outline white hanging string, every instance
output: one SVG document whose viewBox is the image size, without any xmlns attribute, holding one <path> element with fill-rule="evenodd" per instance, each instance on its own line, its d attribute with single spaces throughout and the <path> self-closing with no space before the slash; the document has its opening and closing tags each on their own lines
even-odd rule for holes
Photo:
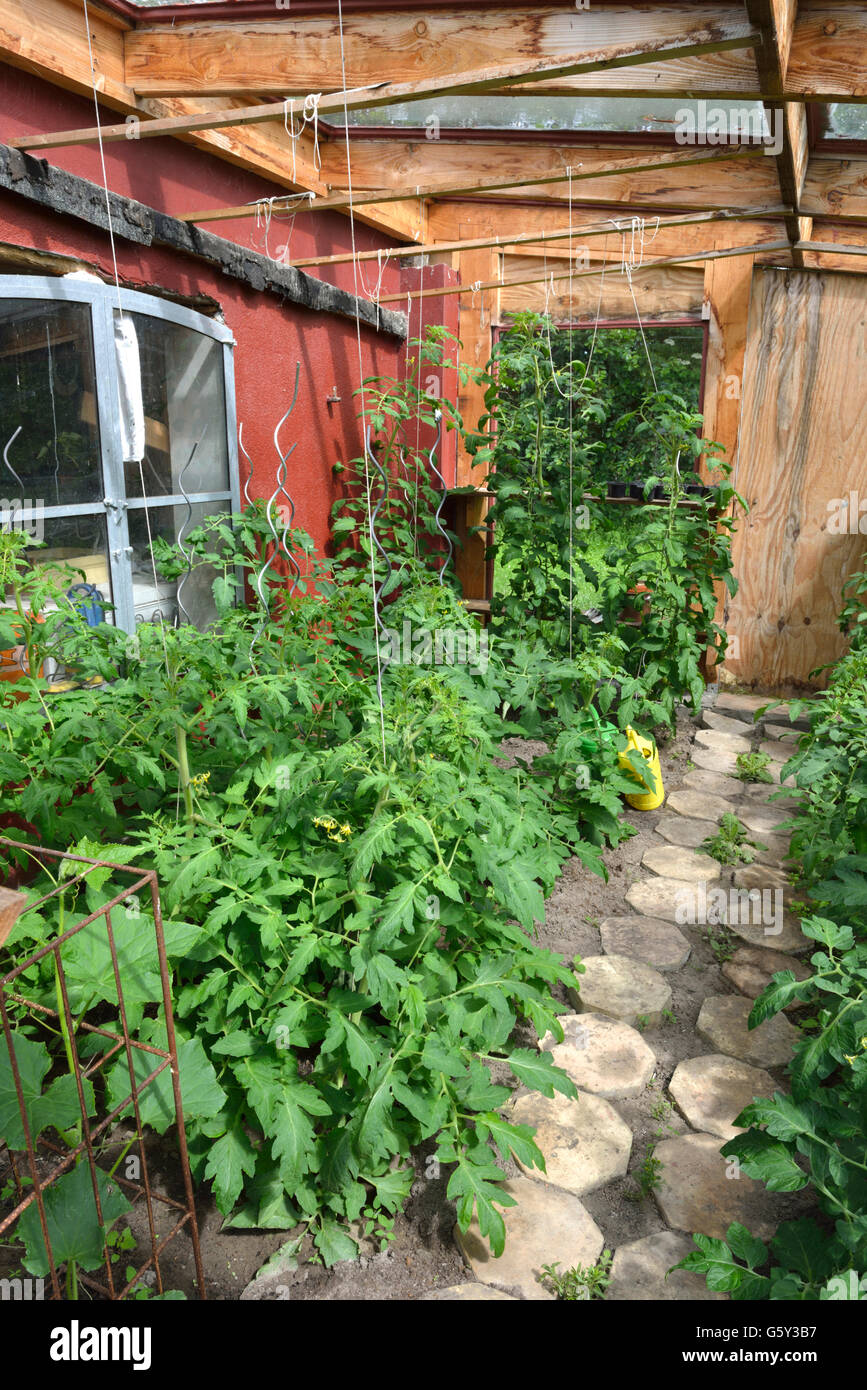
<svg viewBox="0 0 867 1390">
<path fill-rule="evenodd" d="M 631 247 L 628 256 L 626 250 L 626 229 L 611 218 L 612 224 L 621 235 L 621 271 L 626 278 L 632 299 L 642 341 L 655 391 L 659 389 L 633 285 L 633 271 L 641 266 L 643 260 L 645 237 L 645 218 L 634 216 L 631 220 Z M 637 263 L 635 257 L 635 242 L 637 237 L 639 245 L 639 258 Z M 655 229 L 651 243 L 655 238 L 659 229 L 659 220 L 657 216 Z"/>
<path fill-rule="evenodd" d="M 322 93 L 305 95 L 300 116 L 300 123 L 296 129 L 294 117 L 295 98 L 284 97 L 284 129 L 291 142 L 292 152 L 292 183 L 297 182 L 296 173 L 296 156 L 297 144 L 308 125 L 313 125 L 314 137 L 313 161 L 316 172 L 321 171 L 321 161 L 319 149 L 318 126 L 318 107 Z"/>
<path fill-rule="evenodd" d="M 362 437 L 365 441 L 364 460 L 365 485 L 372 592 L 374 609 L 375 647 L 382 756 L 385 764 L 386 752 L 384 705 L 382 689 L 382 655 L 380 650 L 378 612 L 378 598 L 376 585 L 375 543 L 372 513 L 371 482 L 367 448 L 367 416 L 364 389 L 364 375 L 359 300 L 359 267 L 355 228 L 348 109 L 347 99 L 344 94 L 344 128 L 347 174 L 348 205 L 355 295 L 355 317 L 358 373 L 360 389 Z M 346 64 L 342 0 L 338 0 L 338 17 L 342 86 L 342 91 L 346 93 Z"/>
<path fill-rule="evenodd" d="M 264 231 L 264 237 L 259 243 L 259 247 L 267 257 L 274 259 L 286 260 L 296 215 L 302 210 L 304 204 L 311 205 L 315 198 L 313 192 L 299 192 L 300 193 L 281 194 L 259 199 L 249 205 L 255 207 L 255 228 L 253 242 L 257 232 Z M 287 217 L 290 225 L 286 244 L 281 248 L 276 256 L 272 257 L 269 244 L 269 236 L 272 220 L 282 216 Z"/>
<path fill-rule="evenodd" d="M 91 37 L 87 0 L 83 0 L 83 8 L 92 84 L 96 124 L 106 210 L 119 316 L 122 322 L 124 317 L 121 296 L 118 265 L 111 212 L 111 207 L 103 145 L 97 90 L 97 81 Z M 138 463 L 142 497 L 145 501 L 144 512 L 155 592 L 159 594 L 159 582 L 153 548 L 153 539 L 150 520 L 150 510 L 144 478 L 142 459 Z M 169 672 L 169 659 L 161 609 L 157 609 L 167 675 Z"/>
</svg>

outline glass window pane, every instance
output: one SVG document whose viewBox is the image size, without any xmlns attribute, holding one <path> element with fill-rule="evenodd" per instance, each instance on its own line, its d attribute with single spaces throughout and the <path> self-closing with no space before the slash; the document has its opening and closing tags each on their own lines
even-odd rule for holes
<svg viewBox="0 0 867 1390">
<path fill-rule="evenodd" d="M 830 103 L 827 108 L 827 127 L 825 134 L 827 138 L 849 140 L 867 140 L 867 106 L 847 103 Z"/>
<path fill-rule="evenodd" d="M 742 129 L 742 139 L 759 138 L 764 128 L 760 118 L 764 107 L 760 101 L 690 101 L 679 97 L 657 98 L 630 97 L 622 98 L 538 95 L 517 93 L 505 96 L 443 96 L 349 113 L 349 125 L 390 125 L 419 128 L 437 121 L 442 128 L 464 128 L 543 131 L 593 131 L 674 133 L 688 111 L 693 114 L 697 131 L 719 120 L 719 111 L 725 111 L 728 127 Z M 343 125 L 343 112 L 329 114 L 331 123 Z"/>
<path fill-rule="evenodd" d="M 45 544 L 27 551 L 27 557 L 33 570 L 48 571 L 65 586 L 65 592 L 70 594 L 73 586 L 86 585 L 99 592 L 86 594 L 81 589 L 77 590 L 78 600 L 83 604 L 98 606 L 100 596 L 110 603 L 112 597 L 105 515 L 75 515 L 66 517 L 50 517 L 29 524 L 34 527 L 39 524 Z M 80 573 L 68 576 L 63 566 L 69 566 Z M 105 621 L 113 621 L 113 615 L 104 611 Z"/>
<path fill-rule="evenodd" d="M 88 305 L 0 298 L 0 496 L 33 499 L 24 505 L 49 506 L 100 501 L 104 495 L 95 390 L 95 376 L 90 310 Z M 2 452 L 9 443 L 6 467 L 2 462 Z"/>
<path fill-rule="evenodd" d="M 184 564 L 158 565 L 156 582 L 151 548 L 152 542 L 159 562 L 162 540 L 174 546 L 182 528 L 185 537 L 208 517 L 222 510 L 220 504 L 201 503 L 193 505 L 189 522 L 187 504 L 164 507 L 131 508 L 128 513 L 130 542 L 133 549 L 132 574 L 136 624 L 163 620 L 173 623 L 178 612 L 177 593 L 179 578 L 183 584 L 181 600 L 189 620 L 200 629 L 205 628 L 218 617 L 211 590 L 217 572 L 212 565 L 200 563 L 194 566 L 187 579 L 183 580 Z M 228 500 L 223 504 L 226 516 L 230 515 L 231 505 Z"/>
<path fill-rule="evenodd" d="M 125 462 L 127 496 L 140 498 L 181 493 L 180 478 L 186 466 L 182 489 L 188 493 L 229 491 L 229 483 L 222 345 L 204 334 L 144 314 L 125 314 L 134 326 L 140 356 L 145 433 L 145 455 L 140 468 L 138 461 Z M 194 460 L 186 467 L 196 444 Z"/>
</svg>

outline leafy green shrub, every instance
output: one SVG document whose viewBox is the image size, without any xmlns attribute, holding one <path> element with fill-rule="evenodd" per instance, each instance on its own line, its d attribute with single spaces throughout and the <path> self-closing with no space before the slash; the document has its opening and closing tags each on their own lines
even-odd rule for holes
<svg viewBox="0 0 867 1390">
<path fill-rule="evenodd" d="M 800 983 L 789 970 L 778 972 L 751 1009 L 750 1026 L 755 1027 L 798 999 L 812 1004 L 812 1017 L 795 1049 L 790 1069 L 792 1094 L 756 1099 L 736 1119 L 747 1130 L 724 1146 L 721 1153 L 738 1160 L 742 1171 L 776 1191 L 797 1191 L 812 1185 L 823 1218 L 782 1223 L 768 1250 L 739 1226 L 730 1228 L 726 1242 L 695 1236 L 699 1249 L 680 1266 L 705 1273 L 710 1287 L 731 1292 L 735 1299 L 813 1300 L 862 1298 L 867 1287 L 867 1165 L 864 1148 L 864 1119 L 867 1109 L 867 835 L 864 716 L 867 711 L 867 654 L 859 648 L 846 657 L 832 675 L 827 698 L 807 707 L 792 703 L 792 717 L 809 707 L 812 731 L 784 768 L 795 777 L 799 806 L 793 822 L 792 855 L 801 859 L 804 886 L 814 910 L 802 923 L 802 932 L 818 945 L 811 958 L 812 974 Z"/>
<path fill-rule="evenodd" d="M 381 710 L 373 677 L 376 645 L 370 587 L 349 571 L 337 581 L 317 564 L 307 539 L 296 531 L 291 541 L 307 555 L 309 577 L 291 599 L 275 587 L 267 621 L 221 597 L 219 623 L 207 632 L 144 626 L 133 641 L 105 623 L 74 653 L 82 676 L 98 674 L 110 682 L 47 699 L 41 681 L 25 677 L 3 701 L 0 810 L 25 817 L 24 837 L 157 868 L 172 962 L 186 1123 L 194 1173 L 212 1183 L 218 1205 L 235 1226 L 308 1228 L 325 1263 L 355 1255 L 354 1224 L 376 1214 L 383 1230 L 410 1193 L 412 1149 L 427 1142 L 451 1171 L 448 1188 L 464 1230 L 475 1213 L 495 1252 L 503 1247 L 501 1160 L 513 1153 L 530 1166 L 544 1163 L 529 1127 L 509 1124 L 498 1113 L 517 1080 L 550 1096 L 575 1089 L 547 1054 L 514 1043 L 517 1021 L 560 1034 L 551 986 L 573 982 L 572 971 L 533 938 L 563 861 L 573 853 L 601 873 L 600 846 L 624 833 L 617 818 L 619 732 L 566 695 L 567 679 L 507 670 L 494 643 L 486 668 L 410 661 L 386 668 Z M 475 634 L 474 623 L 447 588 L 417 575 L 392 598 L 388 622 Z M 503 712 L 542 719 L 535 695 L 546 679 L 543 712 L 555 718 L 552 752 L 539 768 L 504 767 L 498 755 L 503 735 L 528 732 Z M 146 1041 L 158 1042 L 147 1006 L 158 982 L 135 956 L 136 925 L 118 928 L 131 1027 Z M 254 512 L 220 535 L 221 578 L 233 585 L 236 566 L 250 576 L 259 565 L 264 520 Z M 91 960 L 72 996 L 77 1017 L 114 996 L 111 973 Z M 30 912 L 21 917 L 5 949 L 14 956 L 59 928 L 56 915 Z M 39 965 L 26 982 L 29 996 L 50 1001 L 54 982 Z M 79 906 L 96 911 L 111 890 L 91 877 Z M 172 1122 L 157 1090 L 145 1118 L 158 1131 Z M 189 542 L 204 556 L 215 542 L 207 530 Z M 578 755 L 590 779 L 566 773 Z"/>
<path fill-rule="evenodd" d="M 495 497 L 490 515 L 495 537 L 489 552 L 508 575 L 505 592 L 495 593 L 493 612 L 498 630 L 541 642 L 555 658 L 597 652 L 609 663 L 610 678 L 623 685 L 640 680 L 645 705 L 654 705 L 656 722 L 673 726 L 675 706 L 685 697 L 697 708 L 704 686 L 699 664 L 707 648 L 724 655 L 725 633 L 714 621 L 720 580 L 734 594 L 730 540 L 734 519 L 724 513 L 736 496 L 718 446 L 700 438 L 701 418 L 680 397 L 661 390 L 647 396 L 629 420 L 632 438 L 655 469 L 646 479 L 647 490 L 661 485 L 667 506 L 643 506 L 626 521 L 623 510 L 593 500 L 594 459 L 607 409 L 598 383 L 579 360 L 554 361 L 548 348 L 548 322 L 536 314 L 519 315 L 495 347 L 483 422 L 495 431 L 485 445 L 477 444 L 477 461 L 488 465 L 487 485 Z M 720 479 L 709 496 L 692 496 L 686 507 L 687 487 L 698 482 L 697 464 L 703 452 Z M 631 623 L 626 616 L 637 584 L 648 592 L 648 610 Z M 593 595 L 591 607 L 584 610 L 587 592 Z"/>
</svg>

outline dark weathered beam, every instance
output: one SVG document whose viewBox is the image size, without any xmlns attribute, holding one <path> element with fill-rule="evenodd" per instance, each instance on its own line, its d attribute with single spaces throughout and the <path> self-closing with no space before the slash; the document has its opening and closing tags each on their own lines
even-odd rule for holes
<svg viewBox="0 0 867 1390">
<path fill-rule="evenodd" d="M 751 21 L 762 34 L 762 44 L 755 55 L 767 113 L 775 139 L 782 141 L 776 160 L 781 199 L 793 208 L 793 215 L 787 219 L 786 228 L 793 250 L 794 264 L 799 267 L 804 263 L 797 243 L 809 239 L 811 228 L 810 219 L 801 217 L 800 210 L 809 152 L 806 111 L 803 105 L 785 100 L 787 72 L 793 42 L 797 0 L 745 0 L 747 12 Z"/>
<path fill-rule="evenodd" d="M 159 245 L 196 258 L 217 268 L 222 273 L 257 290 L 273 293 L 294 304 L 318 312 L 331 313 L 354 320 L 357 313 L 364 325 L 402 339 L 408 334 L 406 315 L 381 308 L 289 266 L 282 265 L 258 253 L 190 225 L 122 195 L 109 192 L 107 208 L 105 191 L 101 186 L 0 144 L 0 188 L 56 213 L 67 215 L 107 232 L 110 218 L 114 237 L 144 246 Z"/>
</svg>

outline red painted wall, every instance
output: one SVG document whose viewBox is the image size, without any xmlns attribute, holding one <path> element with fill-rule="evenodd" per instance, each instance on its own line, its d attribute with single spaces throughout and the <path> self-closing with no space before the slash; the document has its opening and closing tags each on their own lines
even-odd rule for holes
<svg viewBox="0 0 867 1390">
<path fill-rule="evenodd" d="M 204 294 L 216 301 L 234 334 L 237 414 L 254 467 L 251 495 L 271 495 L 277 461 L 272 442 L 274 428 L 292 398 L 296 361 L 302 362 L 298 402 L 280 442 L 299 441 L 289 466 L 288 485 L 297 507 L 296 524 L 310 532 L 321 551 L 327 543 L 330 506 L 336 494 L 333 462 L 357 456 L 361 449 L 355 392 L 363 375 L 404 373 L 407 353 L 400 340 L 361 326 L 361 364 L 355 323 L 336 315 L 315 313 L 281 301 L 272 293 L 256 292 L 199 261 L 162 248 L 145 248 L 116 240 L 120 282 L 129 288 L 167 291 L 192 298 Z M 282 191 L 266 181 L 178 141 L 159 139 L 105 145 L 108 187 L 172 215 L 211 205 L 236 205 Z M 108 236 L 82 222 L 39 209 L 25 199 L 0 190 L 0 242 L 64 254 L 87 261 L 110 280 L 114 275 Z M 95 121 L 92 104 L 25 73 L 0 65 L 0 141 L 35 132 L 89 126 Z M 349 219 L 335 212 L 300 217 L 291 238 L 292 255 L 330 255 L 351 249 Z M 99 149 L 86 146 L 50 151 L 51 163 L 101 184 Z M 382 276 L 382 294 L 399 293 L 422 274 L 427 287 L 454 282 L 454 273 L 440 266 L 419 273 L 388 265 Z M 264 251 L 264 233 L 250 219 L 209 227 L 227 239 Z M 442 322 L 443 310 L 454 320 L 457 296 L 421 301 L 423 322 Z M 361 250 L 394 244 L 380 233 L 356 223 L 356 246 Z M 330 282 L 352 290 L 352 265 L 326 270 Z M 273 221 L 270 232 L 271 253 L 287 240 L 288 223 Z M 375 261 L 365 266 L 365 281 L 372 289 L 378 277 Z M 101 119 L 116 122 L 117 115 L 103 108 Z M 330 405 L 325 400 L 335 390 L 341 401 Z M 418 332 L 418 309 L 413 313 L 412 334 Z"/>
</svg>

